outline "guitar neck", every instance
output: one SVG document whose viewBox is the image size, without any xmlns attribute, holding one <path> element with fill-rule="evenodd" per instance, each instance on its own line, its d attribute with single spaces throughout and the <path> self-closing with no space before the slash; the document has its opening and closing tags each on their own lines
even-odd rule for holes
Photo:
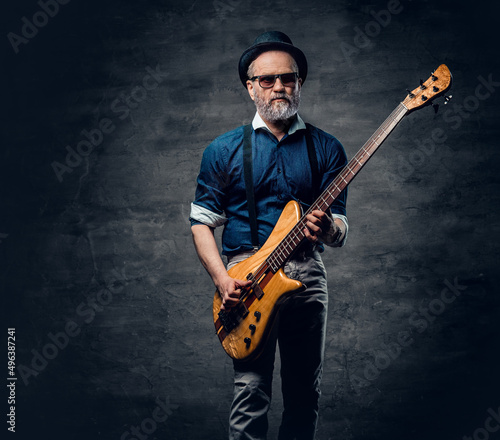
<svg viewBox="0 0 500 440">
<path fill-rule="evenodd" d="M 299 246 L 306 238 L 304 232 L 307 214 L 315 210 L 326 211 L 341 193 L 349 184 L 373 155 L 388 136 L 409 111 L 403 103 L 400 103 L 357 153 L 340 172 L 332 182 L 310 207 L 293 228 L 268 257 L 266 262 L 273 272 L 279 270 L 288 260 Z"/>
</svg>

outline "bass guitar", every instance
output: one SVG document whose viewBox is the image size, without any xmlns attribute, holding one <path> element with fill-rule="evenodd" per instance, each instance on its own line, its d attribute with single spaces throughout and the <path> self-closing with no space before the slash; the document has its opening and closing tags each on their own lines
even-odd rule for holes
<svg viewBox="0 0 500 440">
<path fill-rule="evenodd" d="M 421 81 L 419 86 L 410 92 L 356 154 L 340 172 L 327 188 L 311 206 L 307 212 L 303 215 L 300 205 L 295 201 L 288 202 L 281 214 L 278 221 L 266 242 L 254 255 L 232 267 L 227 273 L 233 278 L 252 280 L 251 285 L 243 290 L 236 306 L 226 310 L 221 310 L 222 301 L 219 292 L 215 292 L 213 304 L 213 317 L 217 335 L 224 349 L 229 356 L 237 360 L 248 360 L 256 358 L 261 352 L 271 331 L 272 326 L 280 305 L 286 297 L 303 289 L 303 284 L 286 276 L 283 269 L 285 264 L 306 239 L 303 231 L 305 227 L 305 215 L 314 210 L 326 211 L 357 174 L 401 120 L 409 113 L 430 104 L 434 99 L 442 95 L 451 87 L 452 77 L 447 65 L 441 64 L 425 82 Z"/>
</svg>

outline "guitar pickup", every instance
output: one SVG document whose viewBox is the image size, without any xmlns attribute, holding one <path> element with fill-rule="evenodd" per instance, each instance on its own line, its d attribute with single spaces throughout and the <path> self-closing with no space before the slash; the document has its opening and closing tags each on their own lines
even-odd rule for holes
<svg viewBox="0 0 500 440">
<path fill-rule="evenodd" d="M 252 284 L 251 289 L 252 289 L 255 296 L 260 300 L 264 293 L 262 289 L 259 284 L 251 272 L 250 274 L 248 274 L 246 278 L 251 281 L 252 281 Z"/>
<path fill-rule="evenodd" d="M 257 298 L 257 299 L 261 299 L 261 298 L 264 294 L 264 293 L 262 289 L 258 283 L 257 283 L 253 286 L 253 290 L 254 294 Z"/>
</svg>

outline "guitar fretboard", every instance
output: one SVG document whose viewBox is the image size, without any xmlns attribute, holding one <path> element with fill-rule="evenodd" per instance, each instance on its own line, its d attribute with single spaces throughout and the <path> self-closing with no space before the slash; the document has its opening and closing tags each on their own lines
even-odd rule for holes
<svg viewBox="0 0 500 440">
<path fill-rule="evenodd" d="M 339 173 L 329 186 L 325 190 L 310 207 L 293 228 L 278 245 L 265 261 L 274 273 L 280 269 L 288 260 L 301 243 L 306 239 L 304 232 L 307 214 L 315 210 L 326 211 L 341 193 L 349 184 L 392 131 L 409 111 L 401 102 L 350 161 Z"/>
</svg>

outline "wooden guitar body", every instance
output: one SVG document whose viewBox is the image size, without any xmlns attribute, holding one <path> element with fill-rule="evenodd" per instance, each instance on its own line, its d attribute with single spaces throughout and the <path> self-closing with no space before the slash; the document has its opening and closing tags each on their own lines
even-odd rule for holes
<svg viewBox="0 0 500 440">
<path fill-rule="evenodd" d="M 248 313 L 236 328 L 222 339 L 223 327 L 217 329 L 217 333 L 225 350 L 233 359 L 246 360 L 257 357 L 269 336 L 275 316 L 281 303 L 288 295 L 303 289 L 303 284 L 286 276 L 282 267 L 275 273 L 269 272 L 266 281 L 259 283 L 264 293 L 260 299 L 255 299 L 248 307 Z M 301 207 L 296 201 L 290 201 L 283 210 L 277 223 L 268 239 L 261 249 L 252 256 L 229 269 L 228 273 L 232 278 L 245 280 L 248 274 L 254 273 L 265 261 L 270 254 L 297 223 L 301 216 Z M 214 323 L 218 321 L 221 304 L 221 298 L 217 290 L 214 297 L 213 308 Z"/>
</svg>

